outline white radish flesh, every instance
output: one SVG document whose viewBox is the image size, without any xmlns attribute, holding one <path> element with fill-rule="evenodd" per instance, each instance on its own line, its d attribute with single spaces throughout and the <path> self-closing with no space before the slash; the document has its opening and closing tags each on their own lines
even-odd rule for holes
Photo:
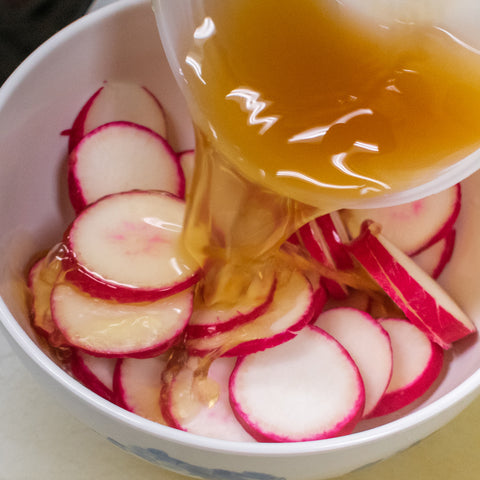
<svg viewBox="0 0 480 480">
<path fill-rule="evenodd" d="M 124 408 L 132 412 L 145 418 L 161 424 L 166 424 L 162 413 L 160 396 L 162 384 L 162 375 L 167 363 L 168 357 L 167 353 L 156 357 L 142 359 L 130 358 L 124 358 L 119 360 L 114 375 L 114 389 L 118 404 Z"/>
<path fill-rule="evenodd" d="M 441 192 L 411 203 L 391 207 L 375 209 L 358 209 L 342 211 L 342 216 L 352 239 L 359 234 L 363 221 L 369 219 L 382 226 L 382 235 L 398 248 L 408 255 L 413 255 L 428 247 L 444 236 L 453 226 L 458 216 L 461 205 L 461 188 L 459 184 Z"/>
<path fill-rule="evenodd" d="M 159 101 L 146 87 L 130 82 L 115 82 L 111 81 L 106 83 L 101 87 L 89 98 L 76 117 L 70 132 L 69 151 L 73 150 L 77 143 L 88 133 L 101 125 L 114 121 L 128 121 L 145 126 L 156 132 L 164 138 L 167 134 L 166 121 L 163 109 Z"/>
<path fill-rule="evenodd" d="M 315 305 L 315 300 L 311 284 L 301 272 L 293 272 L 287 280 L 277 284 L 272 302 L 265 313 L 251 321 L 231 330 L 207 337 L 188 340 L 186 345 L 189 352 L 196 355 L 204 355 L 214 352 L 218 352 L 225 356 L 236 356 L 245 355 L 276 346 L 293 338 L 307 323 L 311 321 Z"/>
<path fill-rule="evenodd" d="M 250 434 L 259 441 L 306 441 L 332 437 L 349 433 L 355 426 L 362 414 L 364 403 L 364 390 L 363 383 L 357 368 L 346 350 L 332 337 L 320 329 L 309 325 L 293 339 L 275 348 L 249 355 L 239 360 L 231 376 L 230 383 L 230 392 L 232 407 L 239 421 Z"/>
<path fill-rule="evenodd" d="M 390 383 L 382 399 L 371 414 L 372 417 L 383 415 L 399 410 L 425 394 L 432 385 L 442 370 L 443 362 L 443 350 L 436 344 L 430 341 L 425 334 L 412 324 L 402 319 L 383 319 L 379 322 L 388 333 L 391 340 L 393 355 L 393 369 Z"/>
<path fill-rule="evenodd" d="M 358 367 L 364 383 L 365 391 L 365 399 L 364 416 L 368 416 L 377 404 L 387 388 L 392 374 L 392 350 L 389 337 L 387 333 L 378 322 L 365 312 L 352 308 L 336 308 L 322 313 L 317 319 L 314 324 L 334 337 L 347 350 Z"/>
<path fill-rule="evenodd" d="M 193 293 L 191 289 L 183 291 L 175 295 L 151 303 L 128 304 L 105 300 L 89 296 L 67 283 L 59 283 L 54 287 L 51 297 L 52 318 L 70 345 L 80 348 L 91 354 L 106 357 L 130 357 L 143 358 L 158 355 L 170 347 L 182 333 L 190 317 L 193 306 Z"/>
<path fill-rule="evenodd" d="M 450 348 L 451 343 L 464 337 L 476 331 L 475 326 L 467 316 L 448 294 L 426 273 L 411 259 L 390 242 L 378 233 L 379 227 L 371 222 L 364 222 L 360 236 L 351 243 L 348 248 L 365 269 L 401 309 L 409 320 L 427 334 L 429 338 L 444 348 Z"/>
<path fill-rule="evenodd" d="M 353 267 L 353 262 L 345 246 L 345 245 L 350 239 L 342 220 L 338 211 L 333 212 L 316 218 L 315 220 L 322 234 L 336 268 L 341 269 L 349 269 Z"/>
<path fill-rule="evenodd" d="M 177 428 L 203 436 L 233 441 L 246 441 L 250 442 L 255 441 L 239 423 L 231 409 L 229 397 L 229 379 L 236 361 L 236 358 L 218 358 L 211 363 L 208 372 L 208 381 L 210 385 L 209 391 L 216 390 L 215 398 L 208 402 L 195 395 L 195 387 L 192 388 L 193 376 L 193 370 L 187 365 L 178 373 L 170 388 L 168 399 L 168 407 L 169 416 Z M 189 363 L 195 365 L 195 357 L 191 357 Z"/>
<path fill-rule="evenodd" d="M 70 200 L 76 211 L 80 212 L 85 206 L 92 203 L 105 195 L 137 189 L 142 190 L 163 190 L 180 197 L 184 196 L 184 175 L 176 155 L 166 140 L 148 128 L 128 122 L 112 122 L 99 127 L 84 137 L 70 154 L 68 166 L 68 181 Z"/>
<path fill-rule="evenodd" d="M 115 396 L 113 392 L 113 377 L 117 359 L 108 358 L 93 356 L 80 350 L 73 348 L 70 366 L 73 376 L 91 390 L 106 399 L 113 402 L 115 401 Z"/>
<path fill-rule="evenodd" d="M 105 197 L 86 208 L 74 221 L 65 234 L 65 243 L 70 254 L 64 261 L 68 279 L 93 296 L 125 302 L 152 301 L 180 291 L 196 283 L 199 273 L 198 266 L 183 246 L 181 238 L 185 208 L 184 201 L 165 192 L 147 191 L 149 192 L 133 191 Z"/>
<path fill-rule="evenodd" d="M 332 270 L 336 270 L 338 268 L 333 257 L 320 225 L 314 220 L 302 226 L 299 231 L 303 244 L 313 258 L 322 265 Z M 338 299 L 345 299 L 348 295 L 348 290 L 347 286 L 341 284 L 333 279 L 324 277 L 322 280 L 323 285 L 331 297 Z"/>
<path fill-rule="evenodd" d="M 265 289 L 258 286 L 259 294 L 255 295 L 258 283 L 262 281 L 255 278 L 249 288 L 250 295 L 246 294 L 234 306 L 230 305 L 216 303 L 213 305 L 198 305 L 192 314 L 186 332 L 189 338 L 194 338 L 205 337 L 230 330 L 253 320 L 266 312 L 273 300 L 276 287 L 275 279 L 270 287 L 265 293 Z"/>
<path fill-rule="evenodd" d="M 456 232 L 455 229 L 451 229 L 445 236 L 429 247 L 418 254 L 412 257 L 415 262 L 419 266 L 434 279 L 438 278 L 450 260 L 453 254 L 455 243 Z"/>
<path fill-rule="evenodd" d="M 59 272 L 59 264 L 52 264 L 48 263 L 46 257 L 36 261 L 30 270 L 28 277 L 28 285 L 32 295 L 32 304 L 31 308 L 32 324 L 38 334 L 48 340 L 49 344 L 55 347 L 60 347 L 69 344 L 63 336 L 55 324 L 52 318 L 50 308 L 50 294 Z"/>
</svg>

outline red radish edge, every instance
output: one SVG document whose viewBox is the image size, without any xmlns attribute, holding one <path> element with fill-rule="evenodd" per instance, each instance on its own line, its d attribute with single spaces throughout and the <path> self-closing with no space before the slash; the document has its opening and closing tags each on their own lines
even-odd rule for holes
<svg viewBox="0 0 480 480">
<path fill-rule="evenodd" d="M 100 93 L 104 87 L 102 86 L 91 96 L 83 106 L 75 119 L 70 131 L 68 147 L 68 151 L 71 152 L 84 136 L 84 126 L 87 114 L 92 104 Z"/>
<path fill-rule="evenodd" d="M 443 367 L 444 355 L 443 349 L 437 344 L 433 342 L 426 337 L 426 340 L 430 343 L 431 349 L 431 353 L 427 363 L 424 368 L 421 375 L 415 378 L 413 381 L 399 389 L 385 393 L 373 411 L 367 417 L 371 418 L 386 415 L 394 412 L 408 405 L 425 394 L 438 377 Z M 407 322 L 402 319 L 384 319 L 379 322 L 385 326 L 385 322 L 392 321 Z"/>
<path fill-rule="evenodd" d="M 75 288 L 66 284 L 57 284 L 52 291 L 51 302 L 52 320 L 70 345 L 78 348 L 92 356 L 108 358 L 117 358 L 128 357 L 140 359 L 157 356 L 169 349 L 179 341 L 190 317 L 193 306 L 193 291 L 183 291 L 178 294 L 186 297 L 180 299 L 187 304 L 188 310 L 181 310 L 179 306 L 174 306 L 179 316 L 175 320 L 176 324 L 168 325 L 169 329 L 166 333 L 158 334 L 155 343 L 151 343 L 151 338 L 145 345 L 145 339 L 137 345 L 124 345 L 120 347 L 114 340 L 110 345 L 104 346 L 105 336 L 100 335 L 97 346 L 86 341 L 89 337 L 82 331 L 80 336 L 73 327 L 78 319 L 78 314 L 74 311 L 73 316 L 71 315 L 72 309 L 66 311 L 70 316 L 65 317 L 64 297 L 57 298 L 56 289 L 67 289 L 76 290 Z M 158 312 L 153 315 L 155 328 L 160 322 Z M 112 301 L 112 310 L 117 304 L 122 311 L 122 305 Z M 108 329 L 111 325 L 102 325 L 102 329 Z M 170 299 L 161 299 L 156 302 L 166 302 Z M 89 302 L 95 302 L 99 298 L 91 298 Z M 132 304 L 136 306 L 141 309 L 143 304 Z M 87 304 L 84 310 L 91 307 Z M 58 303 L 59 299 L 64 303 Z M 64 311 L 60 310 L 63 305 Z M 105 302 L 109 300 L 99 300 Z M 93 331 L 92 335 L 97 333 Z M 96 308 L 94 304 L 92 308 Z"/>
<path fill-rule="evenodd" d="M 350 252 L 361 263 L 364 268 L 385 291 L 401 309 L 409 320 L 427 335 L 430 339 L 446 349 L 451 348 L 451 343 L 475 332 L 475 327 L 470 320 L 441 287 L 410 258 L 376 232 L 378 225 L 368 220 L 362 224 L 362 230 L 359 236 L 348 245 Z M 455 313 L 449 310 L 441 301 L 442 299 Z"/>
<path fill-rule="evenodd" d="M 384 395 L 392 375 L 392 347 L 388 333 L 380 324 L 364 311 L 349 307 L 340 307 L 325 311 L 316 319 L 314 325 L 322 329 L 335 338 L 349 353 L 356 364 L 363 379 L 365 391 L 365 403 L 363 415 L 365 418 L 374 409 Z"/>
<path fill-rule="evenodd" d="M 312 325 L 309 325 L 294 339 L 277 348 L 280 349 L 286 345 L 290 345 L 298 339 L 302 333 L 314 332 L 320 335 L 329 342 L 333 342 L 341 353 L 348 360 L 353 372 L 355 372 L 358 394 L 348 415 L 338 422 L 328 430 L 307 437 L 294 439 L 271 431 L 264 431 L 257 421 L 248 419 L 248 413 L 244 411 L 243 407 L 236 397 L 234 392 L 237 386 L 238 380 L 238 373 L 243 364 L 258 355 L 269 354 L 266 352 L 274 352 L 274 349 L 256 353 L 239 358 L 230 378 L 230 400 L 233 411 L 239 422 L 252 437 L 261 442 L 311 441 L 334 437 L 349 434 L 361 418 L 364 404 L 364 386 L 358 369 L 345 348 L 331 336 L 319 328 Z M 289 373 L 288 362 L 288 357 L 286 357 L 285 372 Z M 304 368 L 309 369 L 308 364 Z M 274 398 L 271 402 L 275 402 Z"/>
<path fill-rule="evenodd" d="M 71 371 L 74 377 L 95 393 L 107 400 L 113 403 L 116 403 L 116 397 L 113 391 L 108 388 L 90 369 L 85 363 L 83 359 L 76 349 L 73 347 L 70 365 Z"/>
<path fill-rule="evenodd" d="M 256 318 L 266 312 L 273 300 L 277 282 L 275 279 L 265 300 L 251 310 L 245 313 L 238 313 L 232 317 L 227 321 L 219 323 L 199 324 L 193 324 L 191 323 L 187 326 L 186 331 L 188 338 L 196 338 L 213 335 L 231 330 L 231 329 L 248 322 Z"/>
<path fill-rule="evenodd" d="M 432 254 L 431 249 L 435 249 L 441 242 L 443 245 L 440 255 L 435 257 L 436 261 L 432 264 L 430 269 L 426 269 L 427 273 L 429 273 L 433 279 L 437 279 L 441 274 L 452 257 L 455 245 L 456 235 L 456 230 L 453 228 L 448 231 L 446 235 L 429 247 L 412 257 L 414 261 L 424 268 L 424 263 L 420 260 L 422 256 Z"/>
<path fill-rule="evenodd" d="M 91 271 L 79 263 L 71 246 L 70 233 L 75 224 L 76 218 L 66 230 L 63 241 L 66 247 L 67 252 L 65 256 L 62 260 L 63 268 L 65 272 L 65 279 L 92 296 L 106 300 L 115 300 L 122 303 L 129 303 L 154 301 L 180 292 L 192 286 L 197 283 L 201 276 L 200 267 L 188 277 L 174 285 L 167 285 L 163 287 L 156 287 L 152 288 L 142 287 L 143 288 L 111 282 L 96 273 Z M 99 202 L 112 196 L 133 193 L 160 193 L 166 196 L 181 201 L 185 201 L 174 195 L 167 192 L 149 191 L 133 191 L 129 192 L 123 192 L 107 196 L 88 206 L 82 213 L 83 214 L 90 208 L 94 207 Z"/>
<path fill-rule="evenodd" d="M 158 423 L 166 424 L 165 419 L 161 411 L 160 397 L 161 389 L 161 376 L 166 364 L 166 356 L 158 356 L 147 359 L 143 359 L 123 358 L 118 360 L 116 366 L 113 377 L 113 389 L 116 401 L 119 406 L 131 412 Z"/>
<path fill-rule="evenodd" d="M 267 349 L 273 348 L 294 338 L 304 327 L 310 323 L 316 307 L 314 294 L 312 284 L 303 274 L 297 273 L 304 278 L 308 289 L 309 298 L 305 307 L 301 314 L 294 318 L 294 321 L 285 329 L 272 334 L 271 336 L 251 339 L 242 341 L 228 350 L 222 353 L 222 356 L 228 357 L 237 356 L 243 356 Z M 212 351 L 212 348 L 202 348 L 201 339 L 192 339 L 193 345 L 187 343 L 187 349 L 190 355 L 202 357 Z M 274 293 L 274 297 L 269 307 L 270 308 L 275 302 L 275 297 L 281 289 L 277 287 Z M 211 339 L 215 339 L 215 335 L 210 337 L 204 337 L 207 343 Z M 218 335 L 229 335 L 230 331 L 217 334 Z M 218 346 L 214 345 L 213 350 L 218 349 Z M 264 313 L 269 316 L 269 309 Z M 289 311 L 285 314 L 289 317 Z"/>
<path fill-rule="evenodd" d="M 461 184 L 459 183 L 454 186 L 456 190 L 456 201 L 452 212 L 448 220 L 438 232 L 422 247 L 415 251 L 412 255 L 418 254 L 438 241 L 443 237 L 447 235 L 448 231 L 452 229 L 459 215 L 461 208 L 462 199 Z"/>
<path fill-rule="evenodd" d="M 316 220 L 312 220 L 312 221 L 302 226 L 299 230 L 300 236 L 305 247 L 314 260 L 327 267 L 335 269 L 337 268 L 333 257 L 320 225 Z M 345 286 L 330 278 L 322 277 L 322 283 L 330 296 L 336 299 L 345 299 L 348 295 L 348 288 Z"/>
<path fill-rule="evenodd" d="M 69 196 L 70 201 L 76 213 L 80 213 L 87 205 L 95 202 L 90 202 L 85 198 L 82 187 L 77 175 L 77 165 L 78 159 L 76 152 L 81 149 L 84 142 L 88 142 L 91 136 L 94 136 L 103 130 L 115 126 L 120 126 L 131 127 L 147 133 L 159 141 L 174 163 L 176 167 L 176 175 L 178 179 L 178 183 L 176 191 L 168 192 L 181 198 L 185 198 L 185 176 L 179 158 L 165 138 L 149 128 L 142 125 L 127 121 L 114 121 L 102 125 L 89 132 L 80 139 L 70 153 L 68 161 L 68 167 L 67 180 Z M 121 192 L 108 192 L 112 194 Z"/>
</svg>

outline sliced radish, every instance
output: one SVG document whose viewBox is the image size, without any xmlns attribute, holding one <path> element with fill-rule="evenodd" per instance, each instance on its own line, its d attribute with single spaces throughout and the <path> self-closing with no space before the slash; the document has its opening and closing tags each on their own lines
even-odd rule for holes
<svg viewBox="0 0 480 480">
<path fill-rule="evenodd" d="M 315 220 L 322 234 L 327 246 L 334 264 L 337 269 L 349 269 L 353 267 L 353 262 L 345 246 L 350 240 L 344 224 L 338 211 L 318 217 Z"/>
<path fill-rule="evenodd" d="M 364 383 L 365 391 L 365 399 L 364 416 L 368 416 L 382 397 L 389 384 L 392 373 L 392 349 L 387 332 L 371 316 L 364 312 L 353 308 L 337 308 L 325 312 L 320 315 L 314 324 L 331 335 L 347 350 L 358 367 Z"/>
<path fill-rule="evenodd" d="M 32 305 L 31 309 L 32 319 L 32 324 L 36 331 L 49 342 L 51 346 L 58 347 L 68 345 L 67 341 L 63 336 L 55 324 L 52 318 L 50 308 L 50 297 L 52 289 L 61 269 L 60 262 L 50 262 L 44 257 L 37 261 L 32 267 L 29 272 L 28 279 L 28 285 L 32 294 Z"/>
<path fill-rule="evenodd" d="M 113 402 L 115 397 L 113 391 L 113 377 L 117 359 L 99 357 L 90 355 L 87 353 L 74 348 L 72 354 L 70 361 L 70 366 L 73 376 L 91 390 L 106 399 Z"/>
<path fill-rule="evenodd" d="M 168 358 L 167 353 L 156 357 L 142 359 L 128 358 L 119 359 L 114 375 L 114 389 L 117 401 L 119 405 L 128 410 L 143 417 L 161 424 L 166 424 L 161 410 L 160 399 L 160 395 L 162 384 L 162 374 L 166 366 Z"/>
<path fill-rule="evenodd" d="M 378 225 L 368 221 L 363 224 L 361 235 L 349 245 L 349 249 L 365 269 L 401 309 L 409 320 L 428 335 L 430 339 L 436 342 L 444 348 L 449 348 L 452 342 L 458 340 L 475 331 L 475 326 L 461 309 L 443 289 L 409 257 L 402 252 L 382 235 L 377 233 L 379 229 Z"/>
<path fill-rule="evenodd" d="M 59 283 L 54 287 L 51 297 L 52 318 L 70 345 L 77 347 L 93 355 L 108 357 L 130 357 L 143 358 L 158 355 L 170 347 L 182 333 L 190 317 L 193 305 L 193 291 L 189 289 L 172 296 L 149 303 L 128 304 L 105 300 L 89 296 L 68 283 Z"/>
<path fill-rule="evenodd" d="M 304 245 L 312 257 L 321 264 L 330 269 L 336 270 L 338 268 L 336 264 L 322 230 L 318 222 L 314 220 L 300 227 L 299 232 Z M 330 278 L 322 278 L 322 282 L 325 288 L 331 297 L 339 299 L 345 299 L 348 295 L 348 287 Z"/>
<path fill-rule="evenodd" d="M 167 401 L 168 417 L 175 427 L 199 435 L 233 441 L 255 441 L 239 423 L 232 411 L 229 398 L 229 378 L 235 364 L 236 358 L 219 358 L 212 362 L 208 370 L 208 391 L 214 393 L 210 402 L 201 398 L 201 395 L 195 395 L 194 376 L 195 369 L 190 367 L 197 364 L 195 357 L 190 357 L 188 364 L 177 374 L 170 387 Z"/>
<path fill-rule="evenodd" d="M 349 433 L 354 427 L 362 415 L 364 403 L 364 387 L 358 369 L 345 349 L 332 337 L 317 327 L 309 326 L 304 329 L 292 340 L 274 348 L 253 354 L 239 359 L 230 379 L 230 392 L 232 408 L 239 421 L 250 434 L 259 441 L 306 441 L 332 437 Z"/>
<path fill-rule="evenodd" d="M 129 122 L 110 122 L 97 128 L 85 136 L 77 145 L 69 156 L 68 175 L 69 194 L 71 202 L 77 212 L 105 195 L 137 189 L 142 190 L 164 190 L 180 197 L 184 196 L 185 179 L 177 157 L 165 139 L 148 128 Z"/>
<path fill-rule="evenodd" d="M 195 164 L 195 154 L 194 150 L 186 150 L 178 154 L 179 161 L 184 174 L 185 182 L 185 196 L 190 192 L 192 183 Z"/>
<path fill-rule="evenodd" d="M 327 293 L 323 285 L 321 275 L 315 270 L 313 271 L 305 272 L 306 277 L 307 277 L 311 284 L 313 289 L 313 308 L 312 319 L 316 318 L 322 311 L 325 307 L 329 298 Z"/>
<path fill-rule="evenodd" d="M 163 109 L 159 101 L 147 88 L 134 83 L 124 82 L 107 82 L 96 91 L 87 101 L 78 114 L 70 131 L 69 151 L 72 151 L 79 141 L 88 133 L 101 125 L 114 121 L 128 121 L 146 126 L 166 138 L 166 121 Z"/>
<path fill-rule="evenodd" d="M 420 267 L 434 279 L 438 278 L 452 257 L 455 244 L 456 230 L 451 228 L 445 236 L 429 247 L 411 258 L 420 266 Z"/>
<path fill-rule="evenodd" d="M 461 188 L 459 183 L 449 189 L 414 202 L 392 207 L 373 209 L 344 210 L 342 214 L 351 237 L 356 237 L 359 233 L 363 221 L 369 219 L 381 225 L 382 229 L 382 235 L 408 255 L 413 255 L 420 252 L 440 239 L 452 228 L 458 216 L 461 205 Z"/>
<path fill-rule="evenodd" d="M 230 330 L 253 320 L 266 312 L 273 300 L 276 287 L 276 281 L 273 281 L 271 286 L 265 295 L 264 288 L 258 287 L 259 294 L 255 295 L 256 286 L 258 282 L 257 278 L 249 288 L 252 293 L 243 296 L 234 306 L 230 305 L 217 304 L 211 305 L 197 305 L 193 312 L 186 330 L 188 337 L 193 338 L 205 337 Z"/>
<path fill-rule="evenodd" d="M 132 191 L 111 195 L 103 198 L 86 208 L 73 222 L 65 235 L 65 243 L 69 252 L 68 258 L 64 261 L 67 279 L 74 283 L 92 296 L 124 302 L 152 301 L 180 291 L 192 285 L 197 281 L 199 273 L 198 266 L 183 246 L 181 238 L 185 208 L 184 201 L 165 192 L 147 191 Z"/>
<path fill-rule="evenodd" d="M 408 321 L 400 319 L 384 319 L 379 322 L 387 332 L 391 340 L 393 355 L 393 369 L 390 383 L 384 395 L 370 416 L 373 417 L 388 414 L 406 406 L 427 392 L 440 373 L 443 365 L 443 351 L 440 346 L 430 341 L 424 333 Z"/>
<path fill-rule="evenodd" d="M 187 350 L 192 354 L 201 356 L 216 352 L 224 356 L 240 356 L 273 347 L 291 339 L 311 320 L 315 306 L 313 290 L 311 284 L 303 274 L 295 271 L 289 277 L 286 281 L 279 281 L 272 301 L 267 310 L 264 314 L 249 322 L 239 326 L 231 330 L 207 337 L 187 340 Z"/>
</svg>

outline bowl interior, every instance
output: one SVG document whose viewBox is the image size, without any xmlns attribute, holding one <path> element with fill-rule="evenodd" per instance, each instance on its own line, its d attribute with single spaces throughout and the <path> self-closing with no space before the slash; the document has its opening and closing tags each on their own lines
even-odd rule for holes
<svg viewBox="0 0 480 480">
<path fill-rule="evenodd" d="M 2 148 L 0 167 L 0 295 L 9 312 L 1 319 L 5 328 L 16 341 L 24 334 L 18 327 L 18 323 L 36 343 L 36 339 L 28 326 L 28 314 L 25 301 L 25 271 L 35 254 L 52 246 L 59 241 L 65 228 L 74 216 L 66 192 L 66 164 L 67 138 L 60 133 L 70 127 L 74 117 L 88 97 L 106 80 L 136 81 L 149 87 L 162 102 L 168 118 L 169 140 L 177 151 L 193 147 L 193 136 L 186 106 L 171 74 L 161 46 L 155 22 L 147 1 L 132 1 L 128 9 L 102 9 L 89 19 L 82 19 L 46 43 L 18 69 L 0 90 L 0 144 Z M 477 291 L 480 280 L 480 250 L 477 240 L 480 234 L 480 174 L 475 174 L 463 183 L 463 207 L 458 223 L 456 248 L 451 262 L 440 281 L 480 328 L 480 296 Z M 473 376 L 480 364 L 480 345 L 475 334 L 456 345 L 448 354 L 449 362 L 433 393 L 415 404 L 401 415 L 423 411 L 439 412 L 433 405 L 444 395 L 450 395 L 453 403 L 460 394 L 458 387 L 467 382 L 469 391 L 478 387 L 480 379 Z M 396 414 L 365 424 L 366 429 L 396 419 Z M 39 349 L 35 344 L 25 344 L 24 349 Z M 44 362 L 51 361 L 44 355 Z"/>
</svg>

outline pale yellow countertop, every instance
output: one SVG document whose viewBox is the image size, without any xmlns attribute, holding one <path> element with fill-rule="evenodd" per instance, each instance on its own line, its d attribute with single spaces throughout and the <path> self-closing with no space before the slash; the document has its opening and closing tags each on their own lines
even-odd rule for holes
<svg viewBox="0 0 480 480">
<path fill-rule="evenodd" d="M 187 480 L 184 476 L 165 471 L 125 453 L 82 424 L 61 408 L 52 397 L 40 387 L 23 366 L 0 333 L 0 480 L 88 480 L 92 479 L 113 480 Z M 413 447 L 383 462 L 342 477 L 342 480 L 478 480 L 480 476 L 480 397 L 450 424 Z"/>
</svg>

